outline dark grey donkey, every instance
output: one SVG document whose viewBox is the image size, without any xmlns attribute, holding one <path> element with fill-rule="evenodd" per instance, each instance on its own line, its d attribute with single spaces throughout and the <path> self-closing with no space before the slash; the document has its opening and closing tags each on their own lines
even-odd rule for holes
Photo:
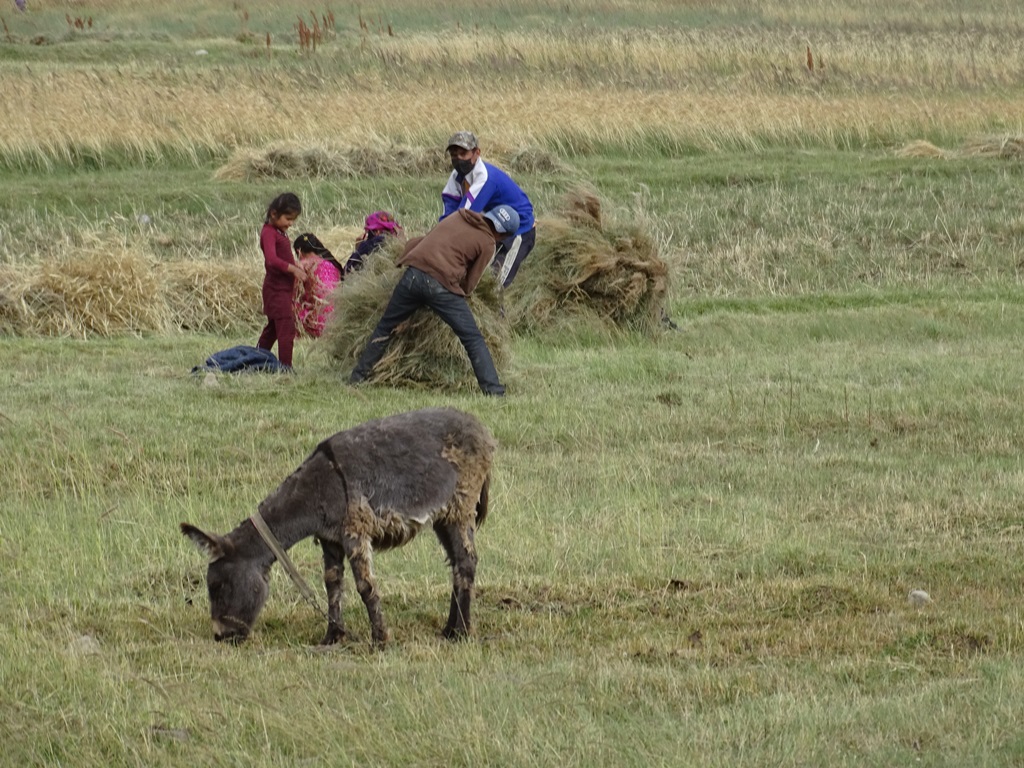
<svg viewBox="0 0 1024 768">
<path fill-rule="evenodd" d="M 325 439 L 279 487 L 259 505 L 259 512 L 284 550 L 310 536 L 316 536 L 322 546 L 328 607 L 328 627 L 321 644 L 334 644 L 346 636 L 341 611 L 344 558 L 350 562 L 358 591 L 367 609 L 375 645 L 384 645 L 388 639 L 372 568 L 372 551 L 402 546 L 430 524 L 446 552 L 454 576 L 450 610 L 443 636 L 453 640 L 465 636 L 470 628 L 470 606 L 477 562 L 473 533 L 487 515 L 489 475 L 496 442 L 486 427 L 474 416 L 451 408 L 432 408 L 400 414 L 365 423 Z M 210 558 L 207 579 L 215 640 L 244 641 L 268 597 L 269 571 L 276 558 L 249 518 L 225 536 L 211 535 L 183 522 L 180 529 Z"/>
</svg>

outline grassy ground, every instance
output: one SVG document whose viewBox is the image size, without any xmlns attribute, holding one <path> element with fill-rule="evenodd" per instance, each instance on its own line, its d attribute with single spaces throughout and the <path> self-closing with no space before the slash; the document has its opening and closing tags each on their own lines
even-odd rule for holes
<svg viewBox="0 0 1024 768">
<path fill-rule="evenodd" d="M 563 336 L 516 340 L 507 370 L 508 399 L 486 402 L 472 391 L 348 389 L 323 349 L 300 342 L 295 377 L 220 377 L 212 387 L 188 373 L 214 350 L 256 340 L 260 316 L 223 334 L 73 339 L 0 337 L 0 571 L 0 764 L 511 765 L 1009 765 L 1024 762 L 1021 585 L 1022 387 L 1020 158 L 1013 156 L 897 157 L 896 149 L 924 137 L 955 150 L 979 133 L 1020 131 L 1020 12 L 1001 2 L 862 3 L 826 11 L 811 3 L 542 2 L 395 3 L 387 13 L 336 10 L 336 32 L 316 54 L 299 52 L 295 26 L 314 9 L 286 3 L 29 2 L 28 13 L 1 13 L 0 266 L 25 269 L 109 242 L 170 263 L 188 259 L 253 263 L 262 206 L 286 185 L 307 203 L 300 228 L 354 227 L 370 209 L 392 208 L 414 233 L 435 217 L 440 174 L 225 181 L 213 175 L 235 150 L 277 141 L 434 146 L 451 131 L 453 102 L 496 154 L 530 146 L 563 159 L 565 170 L 516 173 L 544 217 L 577 179 L 653 228 L 673 271 L 670 313 L 683 329 L 654 339 Z M 350 586 L 345 618 L 354 637 L 338 649 L 316 650 L 324 623 L 276 568 L 269 602 L 247 646 L 227 649 L 211 641 L 202 558 L 176 528 L 183 519 L 219 532 L 235 526 L 326 434 L 383 414 L 443 403 L 476 412 L 500 439 L 489 518 L 483 529 L 474 639 L 454 647 L 438 640 L 449 588 L 440 547 L 426 537 L 375 561 L 394 644 L 373 653 L 365 613 Z M 304 541 L 291 553 L 314 586 L 320 582 L 318 549 Z M 502 87 L 471 101 L 463 89 L 489 76 Z M 914 608 L 909 590 L 926 589 L 933 602 Z"/>
<path fill-rule="evenodd" d="M 217 762 L 413 764 L 672 764 L 857 763 L 997 764 L 1021 759 L 1017 722 L 1022 634 L 1018 577 L 1021 413 L 1020 317 L 999 297 L 968 293 L 779 309 L 767 303 L 708 310 L 660 341 L 592 346 L 521 343 L 507 378 L 514 396 L 500 404 L 473 395 L 377 390 L 354 394 L 306 347 L 297 378 L 226 377 L 214 388 L 188 378 L 188 367 L 230 340 L 210 337 L 99 341 L 5 341 L 2 456 L 8 487 L 0 504 L 0 545 L 5 564 L 2 629 L 5 761 L 79 764 Z M 327 433 L 377 415 L 441 401 L 479 413 L 501 440 L 490 519 L 480 534 L 481 562 L 475 639 L 453 648 L 437 640 L 448 589 L 439 546 L 426 538 L 376 560 L 395 645 L 381 655 L 369 651 L 365 614 L 356 599 L 346 609 L 354 640 L 324 654 L 310 648 L 323 624 L 280 572 L 251 644 L 239 649 L 217 647 L 210 638 L 201 557 L 176 530 L 182 519 L 223 531 L 235 525 Z M 308 579 L 319 582 L 317 549 L 308 541 L 293 552 Z M 906 602 L 910 588 L 927 589 L 935 602 L 919 610 Z"/>
</svg>

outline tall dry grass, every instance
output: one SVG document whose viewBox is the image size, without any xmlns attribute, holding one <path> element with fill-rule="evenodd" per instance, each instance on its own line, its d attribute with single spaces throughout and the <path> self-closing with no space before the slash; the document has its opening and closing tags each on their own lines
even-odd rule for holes
<svg viewBox="0 0 1024 768">
<path fill-rule="evenodd" d="M 376 37 L 343 36 L 308 60 L 286 51 L 266 61 L 227 51 L 230 65 L 211 69 L 188 61 L 174 69 L 141 59 L 124 66 L 116 62 L 66 65 L 45 58 L 38 66 L 0 65 L 5 87 L 0 92 L 0 157 L 9 165 L 25 165 L 117 154 L 142 160 L 169 154 L 196 163 L 229 150 L 289 141 L 307 145 L 327 139 L 360 146 L 384 142 L 437 147 L 453 128 L 452 104 L 458 104 L 458 124 L 476 129 L 491 150 L 509 150 L 531 143 L 567 152 L 586 152 L 601 144 L 637 148 L 653 142 L 712 151 L 774 144 L 836 147 L 904 141 L 922 135 L 966 135 L 1019 128 L 1024 99 L 1017 86 L 1024 67 L 1024 41 L 1010 33 L 902 28 L 865 29 L 854 25 L 808 30 L 748 28 L 628 30 L 584 34 L 572 31 L 516 32 L 467 31 Z M 806 49 L 811 50 L 814 70 L 808 70 Z"/>
</svg>

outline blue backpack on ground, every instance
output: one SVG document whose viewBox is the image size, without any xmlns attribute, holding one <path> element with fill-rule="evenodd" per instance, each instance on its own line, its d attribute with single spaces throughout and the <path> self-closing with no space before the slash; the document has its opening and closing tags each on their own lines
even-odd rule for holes
<svg viewBox="0 0 1024 768">
<path fill-rule="evenodd" d="M 255 347 L 241 345 L 217 352 L 206 359 L 204 366 L 197 366 L 192 369 L 192 373 L 200 373 L 209 371 L 230 373 L 239 372 L 280 372 L 288 370 L 271 351 Z"/>
</svg>

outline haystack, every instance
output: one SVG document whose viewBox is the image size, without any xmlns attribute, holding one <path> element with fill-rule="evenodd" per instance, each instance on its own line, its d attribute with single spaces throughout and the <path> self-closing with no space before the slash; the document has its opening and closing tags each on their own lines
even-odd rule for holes
<svg viewBox="0 0 1024 768">
<path fill-rule="evenodd" d="M 371 146 L 354 146 L 334 144 L 303 145 L 290 142 L 278 142 L 259 149 L 244 148 L 235 151 L 225 164 L 215 172 L 214 177 L 221 180 L 249 181 L 267 178 L 296 179 L 302 178 L 337 179 L 384 176 L 406 176 L 438 173 L 444 168 L 444 155 L 436 150 L 387 143 Z"/>
<path fill-rule="evenodd" d="M 384 356 L 375 367 L 370 377 L 372 382 L 394 386 L 421 386 L 440 388 L 476 387 L 476 381 L 464 349 L 455 334 L 430 310 L 422 308 L 396 330 Z M 402 241 L 395 241 L 369 258 L 364 269 L 349 275 L 333 294 L 334 310 L 319 341 L 339 364 L 345 376 L 351 371 L 381 316 L 393 290 L 404 271 L 395 267 L 394 262 L 401 251 Z M 497 283 L 488 272 L 469 299 L 469 304 L 499 370 L 508 362 L 508 338 L 506 324 L 500 317 Z"/>
<path fill-rule="evenodd" d="M 499 161 L 504 160 L 508 170 L 516 174 L 529 174 L 546 173 L 551 174 L 568 173 L 572 168 L 559 157 L 549 151 L 533 145 L 516 148 L 510 152 L 497 154 Z"/>
<path fill-rule="evenodd" d="M 24 287 L 17 271 L 10 267 L 0 266 L 0 335 L 20 335 L 25 332 L 28 322 L 28 312 L 21 299 L 24 292 Z"/>
<path fill-rule="evenodd" d="M 262 264 L 258 262 L 219 263 L 190 261 L 170 263 L 159 268 L 162 281 L 161 290 L 170 313 L 169 322 L 178 329 L 194 332 L 225 332 L 232 328 L 254 326 L 261 322 L 261 297 Z"/>
<path fill-rule="evenodd" d="M 669 267 L 659 256 L 657 243 L 649 229 L 612 211 L 591 188 L 579 187 L 566 194 L 558 216 L 542 220 L 538 226 L 537 244 L 504 296 L 505 313 L 512 327 L 519 332 L 531 333 L 584 326 L 614 332 L 624 330 L 652 334 L 660 328 L 669 282 Z"/>
<path fill-rule="evenodd" d="M 344 153 L 325 146 L 305 146 L 282 142 L 260 149 L 243 148 L 235 151 L 225 164 L 216 170 L 214 178 L 222 180 L 251 181 L 266 178 L 347 178 L 356 175 Z"/>
<path fill-rule="evenodd" d="M 965 142 L 960 151 L 961 155 L 973 157 L 988 157 L 1006 159 L 1019 159 L 1024 157 L 1024 136 L 989 136 L 973 138 Z"/>
<path fill-rule="evenodd" d="M 917 140 L 903 147 L 896 152 L 897 157 L 918 158 L 944 158 L 948 157 L 949 153 L 937 146 L 925 140 Z"/>
<path fill-rule="evenodd" d="M 33 336 L 87 337 L 179 331 L 223 332 L 233 328 L 250 328 L 260 323 L 262 265 L 246 263 L 215 263 L 194 261 L 163 263 L 116 242 L 93 237 L 61 258 L 33 264 L 0 268 L 0 333 Z"/>
<path fill-rule="evenodd" d="M 37 335 L 82 337 L 93 335 L 109 336 L 124 333 L 158 332 L 166 330 L 169 322 L 169 312 L 160 288 L 159 275 L 150 261 L 125 248 L 109 245 L 95 244 L 69 258 L 43 263 L 36 268 L 27 281 L 22 298 L 27 314 L 26 332 Z"/>
</svg>

